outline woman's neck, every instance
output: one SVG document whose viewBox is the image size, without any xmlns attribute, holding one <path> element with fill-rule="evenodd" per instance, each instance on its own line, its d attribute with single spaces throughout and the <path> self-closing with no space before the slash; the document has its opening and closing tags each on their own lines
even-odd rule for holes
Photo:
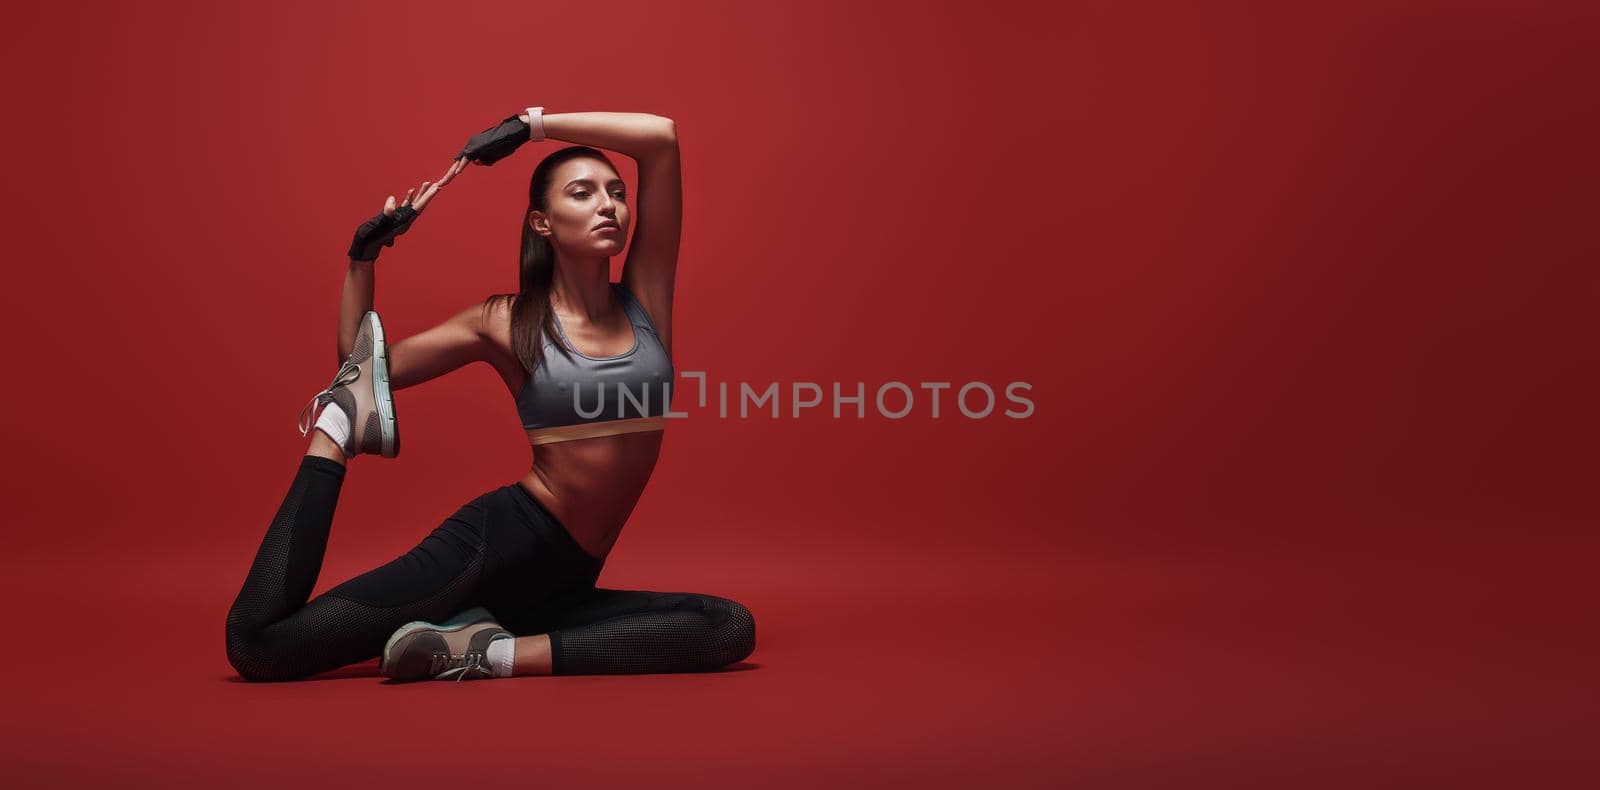
<svg viewBox="0 0 1600 790">
<path fill-rule="evenodd" d="M 599 258 L 574 265 L 557 265 L 553 274 L 551 290 L 551 303 L 553 308 L 559 307 L 565 313 L 583 317 L 587 320 L 593 322 L 608 314 L 612 308 L 613 297 L 609 277 L 609 261 L 605 258 Z"/>
</svg>

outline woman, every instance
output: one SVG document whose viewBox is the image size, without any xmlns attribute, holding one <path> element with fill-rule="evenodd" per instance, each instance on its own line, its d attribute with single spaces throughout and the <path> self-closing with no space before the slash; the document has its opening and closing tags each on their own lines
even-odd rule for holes
<svg viewBox="0 0 1600 790">
<path fill-rule="evenodd" d="M 271 524 L 227 620 L 227 656 L 240 675 L 251 680 L 291 680 L 381 655 L 382 674 L 400 680 L 503 677 L 514 675 L 693 671 L 717 668 L 747 657 L 754 648 L 754 620 L 744 605 L 713 595 L 598 589 L 596 578 L 658 459 L 671 396 L 671 313 L 681 214 L 680 164 L 674 121 L 650 114 L 585 112 L 546 115 L 534 107 L 472 137 L 437 183 L 424 182 L 357 229 L 343 291 L 338 336 L 340 372 L 302 413 L 301 432 L 313 436 L 287 495 Z M 401 444 L 392 391 L 414 386 L 478 360 L 494 366 L 514 398 L 535 454 L 531 471 L 517 483 L 496 488 L 464 505 L 410 552 L 306 602 L 318 575 L 347 461 L 360 454 L 397 455 Z M 548 138 L 578 143 L 548 155 L 533 172 L 523 224 L 519 293 L 493 296 L 422 333 L 390 344 L 372 307 L 376 258 L 468 164 L 491 165 L 524 143 Z M 639 162 L 638 228 L 619 283 L 609 282 L 609 259 L 623 248 L 632 218 L 624 184 L 604 154 L 588 145 L 624 152 Z"/>
</svg>

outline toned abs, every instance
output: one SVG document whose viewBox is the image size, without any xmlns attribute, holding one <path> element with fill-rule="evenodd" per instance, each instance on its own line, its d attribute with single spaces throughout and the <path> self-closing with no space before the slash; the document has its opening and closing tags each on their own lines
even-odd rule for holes
<svg viewBox="0 0 1600 790">
<path fill-rule="evenodd" d="M 566 527 L 578 544 L 591 555 L 602 559 L 609 553 L 648 482 L 660 454 L 664 431 L 656 430 L 530 445 L 534 455 L 531 471 L 517 482 Z M 491 362 L 514 398 L 527 375 L 512 351 L 509 310 L 495 309 L 489 329 L 496 353 Z M 624 345 L 631 331 L 623 316 L 621 329 L 616 332 L 618 345 Z"/>
</svg>

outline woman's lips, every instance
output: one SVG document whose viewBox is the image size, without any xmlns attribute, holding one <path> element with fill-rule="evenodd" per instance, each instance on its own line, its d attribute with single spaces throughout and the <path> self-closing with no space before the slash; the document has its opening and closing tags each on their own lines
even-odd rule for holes
<svg viewBox="0 0 1600 790">
<path fill-rule="evenodd" d="M 619 232 L 620 228 L 613 226 L 603 226 L 596 229 L 596 232 L 611 231 L 615 232 Z"/>
</svg>

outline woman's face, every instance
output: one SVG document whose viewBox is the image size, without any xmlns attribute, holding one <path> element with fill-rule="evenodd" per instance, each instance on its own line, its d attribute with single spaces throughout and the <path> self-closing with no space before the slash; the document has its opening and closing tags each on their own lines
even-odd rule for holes
<svg viewBox="0 0 1600 790">
<path fill-rule="evenodd" d="M 604 162 L 590 158 L 579 158 L 562 163 L 557 168 L 547 197 L 548 211 L 531 211 L 528 220 L 536 232 L 548 239 L 557 250 L 579 257 L 612 256 L 621 251 L 626 241 L 630 219 L 624 183 L 613 169 Z"/>
</svg>

